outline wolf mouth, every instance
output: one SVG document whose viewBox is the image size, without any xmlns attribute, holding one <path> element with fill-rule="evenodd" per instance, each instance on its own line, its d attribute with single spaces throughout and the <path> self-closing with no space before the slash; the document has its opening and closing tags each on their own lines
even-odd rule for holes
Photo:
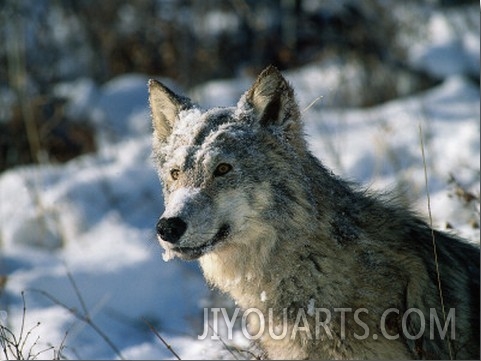
<svg viewBox="0 0 481 361">
<path fill-rule="evenodd" d="M 224 223 L 219 229 L 212 239 L 203 245 L 196 247 L 174 247 L 173 251 L 177 253 L 180 258 L 187 260 L 191 260 L 196 259 L 212 250 L 217 244 L 225 240 L 229 236 L 230 232 L 230 226 Z"/>
</svg>

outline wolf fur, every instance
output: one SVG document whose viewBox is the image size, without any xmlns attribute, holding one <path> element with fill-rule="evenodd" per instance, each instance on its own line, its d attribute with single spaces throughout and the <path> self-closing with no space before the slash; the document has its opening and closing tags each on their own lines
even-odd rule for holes
<svg viewBox="0 0 481 361">
<path fill-rule="evenodd" d="M 295 330 L 299 309 L 306 310 L 303 318 L 312 332 L 276 340 L 265 331 L 259 342 L 269 358 L 296 359 L 339 359 L 364 358 L 388 359 L 462 358 L 479 359 L 480 336 L 479 327 L 479 248 L 450 235 L 432 229 L 416 215 L 390 201 L 355 187 L 331 173 L 309 152 L 303 133 L 300 112 L 291 87 L 275 67 L 267 67 L 234 107 L 203 110 L 187 98 L 179 96 L 154 79 L 149 82 L 150 100 L 153 122 L 153 154 L 163 186 L 165 210 L 157 225 L 159 240 L 168 258 L 198 259 L 208 282 L 231 295 L 242 308 L 257 308 L 266 315 L 271 311 L 275 322 L 280 322 L 286 309 L 288 330 Z M 442 314 L 433 243 L 434 237 L 445 311 L 455 308 L 455 337 L 441 339 L 437 331 L 430 337 L 430 325 L 426 322 L 424 334 L 416 339 L 407 338 L 401 330 L 403 313 L 412 308 L 419 309 L 429 321 L 430 308 Z M 380 336 L 360 340 L 353 334 L 362 335 L 364 331 L 354 322 L 352 313 L 345 313 L 345 331 L 339 314 L 334 315 L 320 337 L 314 337 L 315 318 L 311 306 L 334 310 L 338 308 L 367 309 L 361 318 L 372 334 Z M 379 326 L 383 311 L 396 308 L 400 313 L 392 313 L 385 319 L 388 335 L 400 334 L 398 338 L 384 337 Z M 411 336 L 423 328 L 419 317 L 410 315 L 405 321 Z"/>
</svg>

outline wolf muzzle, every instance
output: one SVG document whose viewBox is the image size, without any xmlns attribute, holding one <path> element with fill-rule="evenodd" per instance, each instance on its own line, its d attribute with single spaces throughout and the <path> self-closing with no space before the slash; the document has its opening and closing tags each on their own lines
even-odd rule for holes
<svg viewBox="0 0 481 361">
<path fill-rule="evenodd" d="M 161 245 L 166 251 L 164 260 L 169 260 L 176 256 L 185 260 L 191 260 L 196 259 L 207 253 L 212 251 L 218 244 L 226 240 L 231 234 L 231 228 L 229 224 L 222 224 L 216 232 L 210 239 L 204 240 L 202 244 L 198 244 L 190 245 L 189 242 L 183 242 L 187 244 L 182 245 L 181 239 L 188 227 L 187 223 L 178 217 L 161 217 L 156 226 L 157 232 Z"/>
<path fill-rule="evenodd" d="M 160 218 L 156 226 L 157 233 L 163 240 L 172 244 L 176 244 L 185 232 L 187 228 L 187 224 L 179 217 L 173 217 L 171 218 Z"/>
</svg>

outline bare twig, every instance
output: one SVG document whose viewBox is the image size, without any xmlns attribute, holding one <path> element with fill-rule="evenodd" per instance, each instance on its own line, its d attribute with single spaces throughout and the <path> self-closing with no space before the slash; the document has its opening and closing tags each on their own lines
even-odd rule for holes
<svg viewBox="0 0 481 361">
<path fill-rule="evenodd" d="M 243 352 L 248 354 L 257 360 L 260 360 L 261 358 L 253 352 L 249 350 L 245 349 L 242 349 L 234 345 L 228 345 L 219 334 L 215 331 L 210 323 L 208 325 L 211 330 L 216 337 L 220 340 L 226 350 L 237 360 L 239 359 L 234 353 L 232 350 L 233 349 L 237 351 L 239 353 Z"/>
<path fill-rule="evenodd" d="M 85 316 L 89 318 L 90 318 L 88 310 L 86 306 L 86 304 L 75 281 L 72 275 L 68 269 L 67 268 L 66 274 L 67 272 L 67 276 L 73 288 L 80 303 Z"/>
<path fill-rule="evenodd" d="M 69 332 L 68 329 L 65 333 L 63 338 L 57 350 L 54 349 L 54 355 L 53 359 L 56 360 L 60 360 L 62 357 L 62 352 L 65 347 L 66 347 L 65 344 Z"/>
<path fill-rule="evenodd" d="M 143 320 L 147 325 L 149 328 L 155 335 L 165 346 L 178 360 L 181 360 L 180 356 L 174 351 L 170 344 L 169 345 L 155 328 L 147 319 L 143 318 Z"/>
<path fill-rule="evenodd" d="M 440 300 L 444 321 L 446 324 L 446 316 L 444 300 L 442 289 L 439 267 L 437 249 L 434 230 L 433 225 L 431 207 L 430 196 L 428 182 L 428 178 L 426 160 L 422 126 L 423 125 L 419 124 L 419 132 L 424 172 L 426 193 L 427 195 L 427 202 L 428 212 L 430 223 L 431 232 L 435 265 Z M 448 350 L 449 351 L 450 359 L 453 360 L 452 350 L 451 345 L 451 340 L 448 334 L 447 336 Z"/>
<path fill-rule="evenodd" d="M 226 350 L 237 360 L 238 360 L 238 358 L 233 352 L 230 347 L 226 344 L 222 337 L 220 337 L 216 331 L 215 331 L 210 323 L 208 323 L 208 325 L 211 330 L 214 334 L 221 342 Z"/>
<path fill-rule="evenodd" d="M 37 352 L 34 352 L 35 347 L 38 346 L 39 335 L 30 346 L 27 354 L 26 349 L 27 342 L 36 328 L 40 326 L 40 322 L 37 323 L 25 333 L 26 307 L 24 292 L 21 292 L 23 305 L 22 318 L 19 333 L 17 337 L 7 326 L 0 322 L 0 344 L 2 348 L 3 354 L 6 360 L 9 360 L 12 355 L 17 360 L 32 360 L 36 359 L 41 355 L 50 350 L 54 349 L 54 347 L 50 346 Z"/>
<path fill-rule="evenodd" d="M 37 292 L 44 296 L 54 303 L 60 306 L 68 311 L 78 319 L 82 321 L 93 329 L 109 346 L 119 358 L 123 360 L 125 359 L 120 351 L 117 347 L 110 339 L 93 321 L 87 312 L 81 314 L 77 309 L 68 306 L 49 293 L 45 291 L 37 289 L 31 289 L 31 291 Z M 76 290 L 79 296 L 80 292 L 74 281 L 73 286 Z M 85 312 L 87 309 L 85 304 L 83 301 L 80 301 Z M 73 282 L 73 278 L 70 274 L 69 279 Z M 82 299 L 80 296 L 80 300 Z"/>
</svg>

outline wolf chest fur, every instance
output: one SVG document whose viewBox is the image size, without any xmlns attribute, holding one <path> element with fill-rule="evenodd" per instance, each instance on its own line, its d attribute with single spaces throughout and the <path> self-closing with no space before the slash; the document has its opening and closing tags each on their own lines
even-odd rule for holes
<svg viewBox="0 0 481 361">
<path fill-rule="evenodd" d="M 258 309 L 266 315 L 270 312 L 276 322 L 282 322 L 286 314 L 288 330 L 295 329 L 298 310 L 305 310 L 307 326 L 313 332 L 277 339 L 265 332 L 259 341 L 269 358 L 304 359 L 394 358 L 399 359 L 435 358 L 479 358 L 479 248 L 450 235 L 433 230 L 412 212 L 389 201 L 352 185 L 332 174 L 309 150 L 304 137 L 300 113 L 292 88 L 276 68 L 268 66 L 234 107 L 202 109 L 188 98 L 176 94 L 156 80 L 149 81 L 150 101 L 153 123 L 153 155 L 163 187 L 165 210 L 157 224 L 157 234 L 166 259 L 177 257 L 187 260 L 198 259 L 207 281 L 232 296 L 241 307 Z M 433 324 L 422 324 L 416 315 L 404 318 L 407 311 L 415 309 L 428 318 L 432 311 L 443 314 L 438 279 L 440 275 L 445 314 L 448 310 L 455 309 L 454 336 L 441 333 Z M 314 332 L 319 322 L 312 310 L 314 306 L 333 311 L 333 316 L 317 338 Z M 344 309 L 363 310 L 362 325 L 355 320 L 352 313 L 341 315 L 334 310 Z M 365 327 L 378 337 L 360 338 Z M 433 237 L 437 248 L 438 262 L 436 266 L 433 254 Z"/>
</svg>

